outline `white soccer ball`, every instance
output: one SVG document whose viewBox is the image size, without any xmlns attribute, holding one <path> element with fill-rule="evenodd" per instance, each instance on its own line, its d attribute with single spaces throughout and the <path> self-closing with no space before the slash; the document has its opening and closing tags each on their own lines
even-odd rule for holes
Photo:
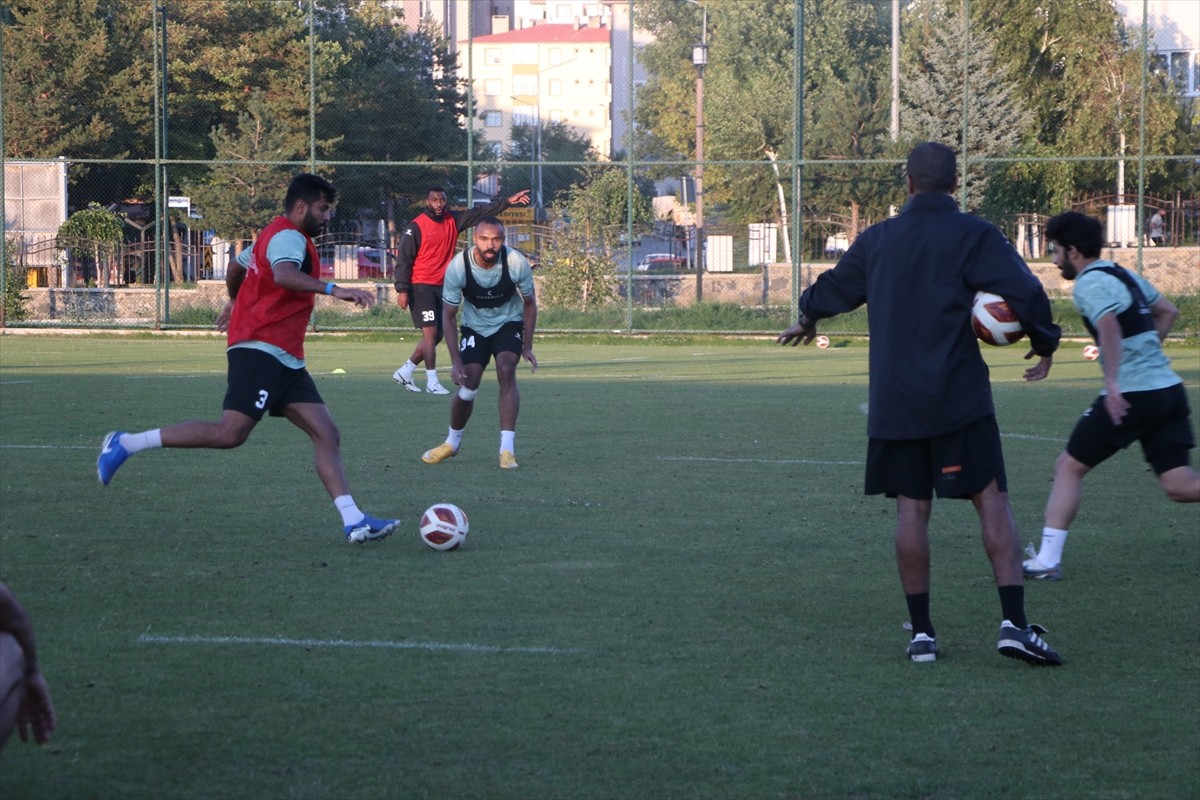
<svg viewBox="0 0 1200 800">
<path fill-rule="evenodd" d="M 828 337 L 824 335 L 818 335 L 815 340 L 816 346 L 821 349 L 827 349 L 830 345 L 830 341 Z"/>
<path fill-rule="evenodd" d="M 467 516 L 458 506 L 448 503 L 437 503 L 428 508 L 422 515 L 420 523 L 420 535 L 423 542 L 432 549 L 439 551 L 449 551 L 457 549 L 464 543 L 468 533 L 469 525 Z"/>
<path fill-rule="evenodd" d="M 1021 339 L 1024 335 L 1019 319 L 1003 298 L 995 294 L 984 292 L 976 292 L 972 308 L 972 328 L 977 338 L 987 344 L 997 346 L 1009 345 Z"/>
<path fill-rule="evenodd" d="M 1093 344 L 1088 344 L 1083 349 L 1082 353 L 1084 360 L 1093 361 L 1099 358 L 1100 348 Z"/>
</svg>

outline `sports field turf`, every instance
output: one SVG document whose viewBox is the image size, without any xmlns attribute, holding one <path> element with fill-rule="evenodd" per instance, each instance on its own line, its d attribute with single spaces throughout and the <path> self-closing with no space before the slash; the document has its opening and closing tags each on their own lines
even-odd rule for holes
<svg viewBox="0 0 1200 800">
<path fill-rule="evenodd" d="M 418 456 L 445 436 L 449 398 L 405 393 L 389 377 L 413 341 L 325 337 L 308 343 L 309 366 L 339 425 L 353 494 L 368 511 L 405 519 L 402 532 L 385 541 L 351 546 L 312 469 L 308 438 L 281 419 L 266 419 L 238 451 L 160 451 L 135 455 L 105 489 L 93 469 L 102 434 L 217 416 L 224 389 L 224 348 L 217 338 L 3 336 L 0 349 L 0 576 L 32 611 L 60 722 L 52 743 L 39 749 L 12 739 L 0 755 L 0 798 L 901 798 L 1197 798 L 1200 787 L 1200 508 L 1167 502 L 1135 447 L 1093 473 L 1066 551 L 1065 581 L 1028 586 L 1029 613 L 1068 662 L 1062 669 L 1036 669 L 995 654 L 999 604 L 969 503 L 937 502 L 933 515 L 933 609 L 943 655 L 932 665 L 905 661 L 904 603 L 893 561 L 891 501 L 861 495 L 867 347 L 787 348 L 761 341 L 538 341 L 539 372 L 522 367 L 516 472 L 497 469 L 496 383 L 489 370 L 459 457 L 430 468 Z M 1021 346 L 988 351 L 1016 515 L 1026 541 L 1037 541 L 1054 458 L 1072 424 L 1100 387 L 1099 366 L 1082 361 L 1080 343 L 1065 345 L 1047 382 L 1024 384 Z M 462 505 L 472 522 L 465 549 L 435 554 L 417 540 L 418 514 L 439 499 Z M 1170 349 L 1198 412 L 1200 355 L 1194 345 Z"/>
</svg>

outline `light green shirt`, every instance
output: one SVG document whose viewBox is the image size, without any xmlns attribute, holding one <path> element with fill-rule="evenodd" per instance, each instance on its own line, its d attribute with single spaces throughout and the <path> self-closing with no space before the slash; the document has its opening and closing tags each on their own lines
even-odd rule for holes
<svg viewBox="0 0 1200 800">
<path fill-rule="evenodd" d="M 1169 359 L 1164 354 L 1157 331 L 1152 330 L 1122 339 L 1117 383 L 1122 393 L 1154 390 L 1173 386 L 1183 381 L 1171 368 Z M 1093 326 L 1107 313 L 1119 314 L 1131 306 L 1134 300 L 1127 286 L 1120 279 L 1094 268 L 1115 266 L 1110 260 L 1097 260 L 1080 272 L 1075 281 L 1073 295 L 1074 304 Z M 1155 287 L 1135 273 L 1130 272 L 1150 305 L 1162 297 Z M 1102 364 L 1106 356 L 1102 349 L 1100 356 Z"/>
<path fill-rule="evenodd" d="M 465 265 L 466 259 L 470 259 L 473 278 L 481 287 L 492 288 L 500 282 L 502 271 L 500 258 L 490 270 L 477 266 L 473 256 L 475 248 L 471 246 L 458 254 L 450 261 L 445 274 L 443 289 L 443 301 L 461 308 L 461 326 L 470 328 L 478 334 L 487 337 L 495 335 L 505 323 L 524 320 L 524 297 L 533 297 L 534 285 L 531 267 L 525 256 L 517 250 L 507 248 L 507 260 L 510 277 L 516 285 L 517 291 L 508 302 L 495 308 L 476 309 L 468 300 L 464 303 L 463 291 L 466 281 Z"/>
</svg>

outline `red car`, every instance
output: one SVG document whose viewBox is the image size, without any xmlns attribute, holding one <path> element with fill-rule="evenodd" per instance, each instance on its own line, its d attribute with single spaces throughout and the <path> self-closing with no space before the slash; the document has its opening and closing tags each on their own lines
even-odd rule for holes
<svg viewBox="0 0 1200 800">
<path fill-rule="evenodd" d="M 394 269 L 394 260 L 389 256 L 385 258 L 385 252 L 380 248 L 360 246 L 357 250 L 357 278 L 363 280 L 391 280 Z M 324 280 L 332 280 L 335 276 L 335 269 L 334 260 L 324 257 L 321 262 L 320 278 Z"/>
</svg>

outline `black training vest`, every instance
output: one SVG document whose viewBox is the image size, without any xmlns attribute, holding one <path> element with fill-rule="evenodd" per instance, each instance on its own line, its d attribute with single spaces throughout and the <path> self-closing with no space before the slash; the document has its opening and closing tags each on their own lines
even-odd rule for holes
<svg viewBox="0 0 1200 800">
<path fill-rule="evenodd" d="M 1138 284 L 1125 268 L 1117 266 L 1098 266 L 1092 268 L 1114 276 L 1125 284 L 1131 295 L 1133 301 L 1129 307 L 1116 316 L 1124 339 L 1154 330 L 1152 312 L 1143 292 Z M 1081 315 L 1084 325 L 1095 340 L 1099 343 L 1095 327 L 1086 316 Z"/>
<path fill-rule="evenodd" d="M 474 279 L 470 252 L 464 254 L 465 268 L 465 284 L 463 288 L 463 294 L 471 303 L 474 307 L 479 309 L 499 307 L 508 302 L 516 292 L 516 286 L 510 275 L 507 260 L 507 247 L 502 246 L 500 250 L 500 261 L 502 269 L 500 280 L 494 287 L 484 288 Z"/>
</svg>

